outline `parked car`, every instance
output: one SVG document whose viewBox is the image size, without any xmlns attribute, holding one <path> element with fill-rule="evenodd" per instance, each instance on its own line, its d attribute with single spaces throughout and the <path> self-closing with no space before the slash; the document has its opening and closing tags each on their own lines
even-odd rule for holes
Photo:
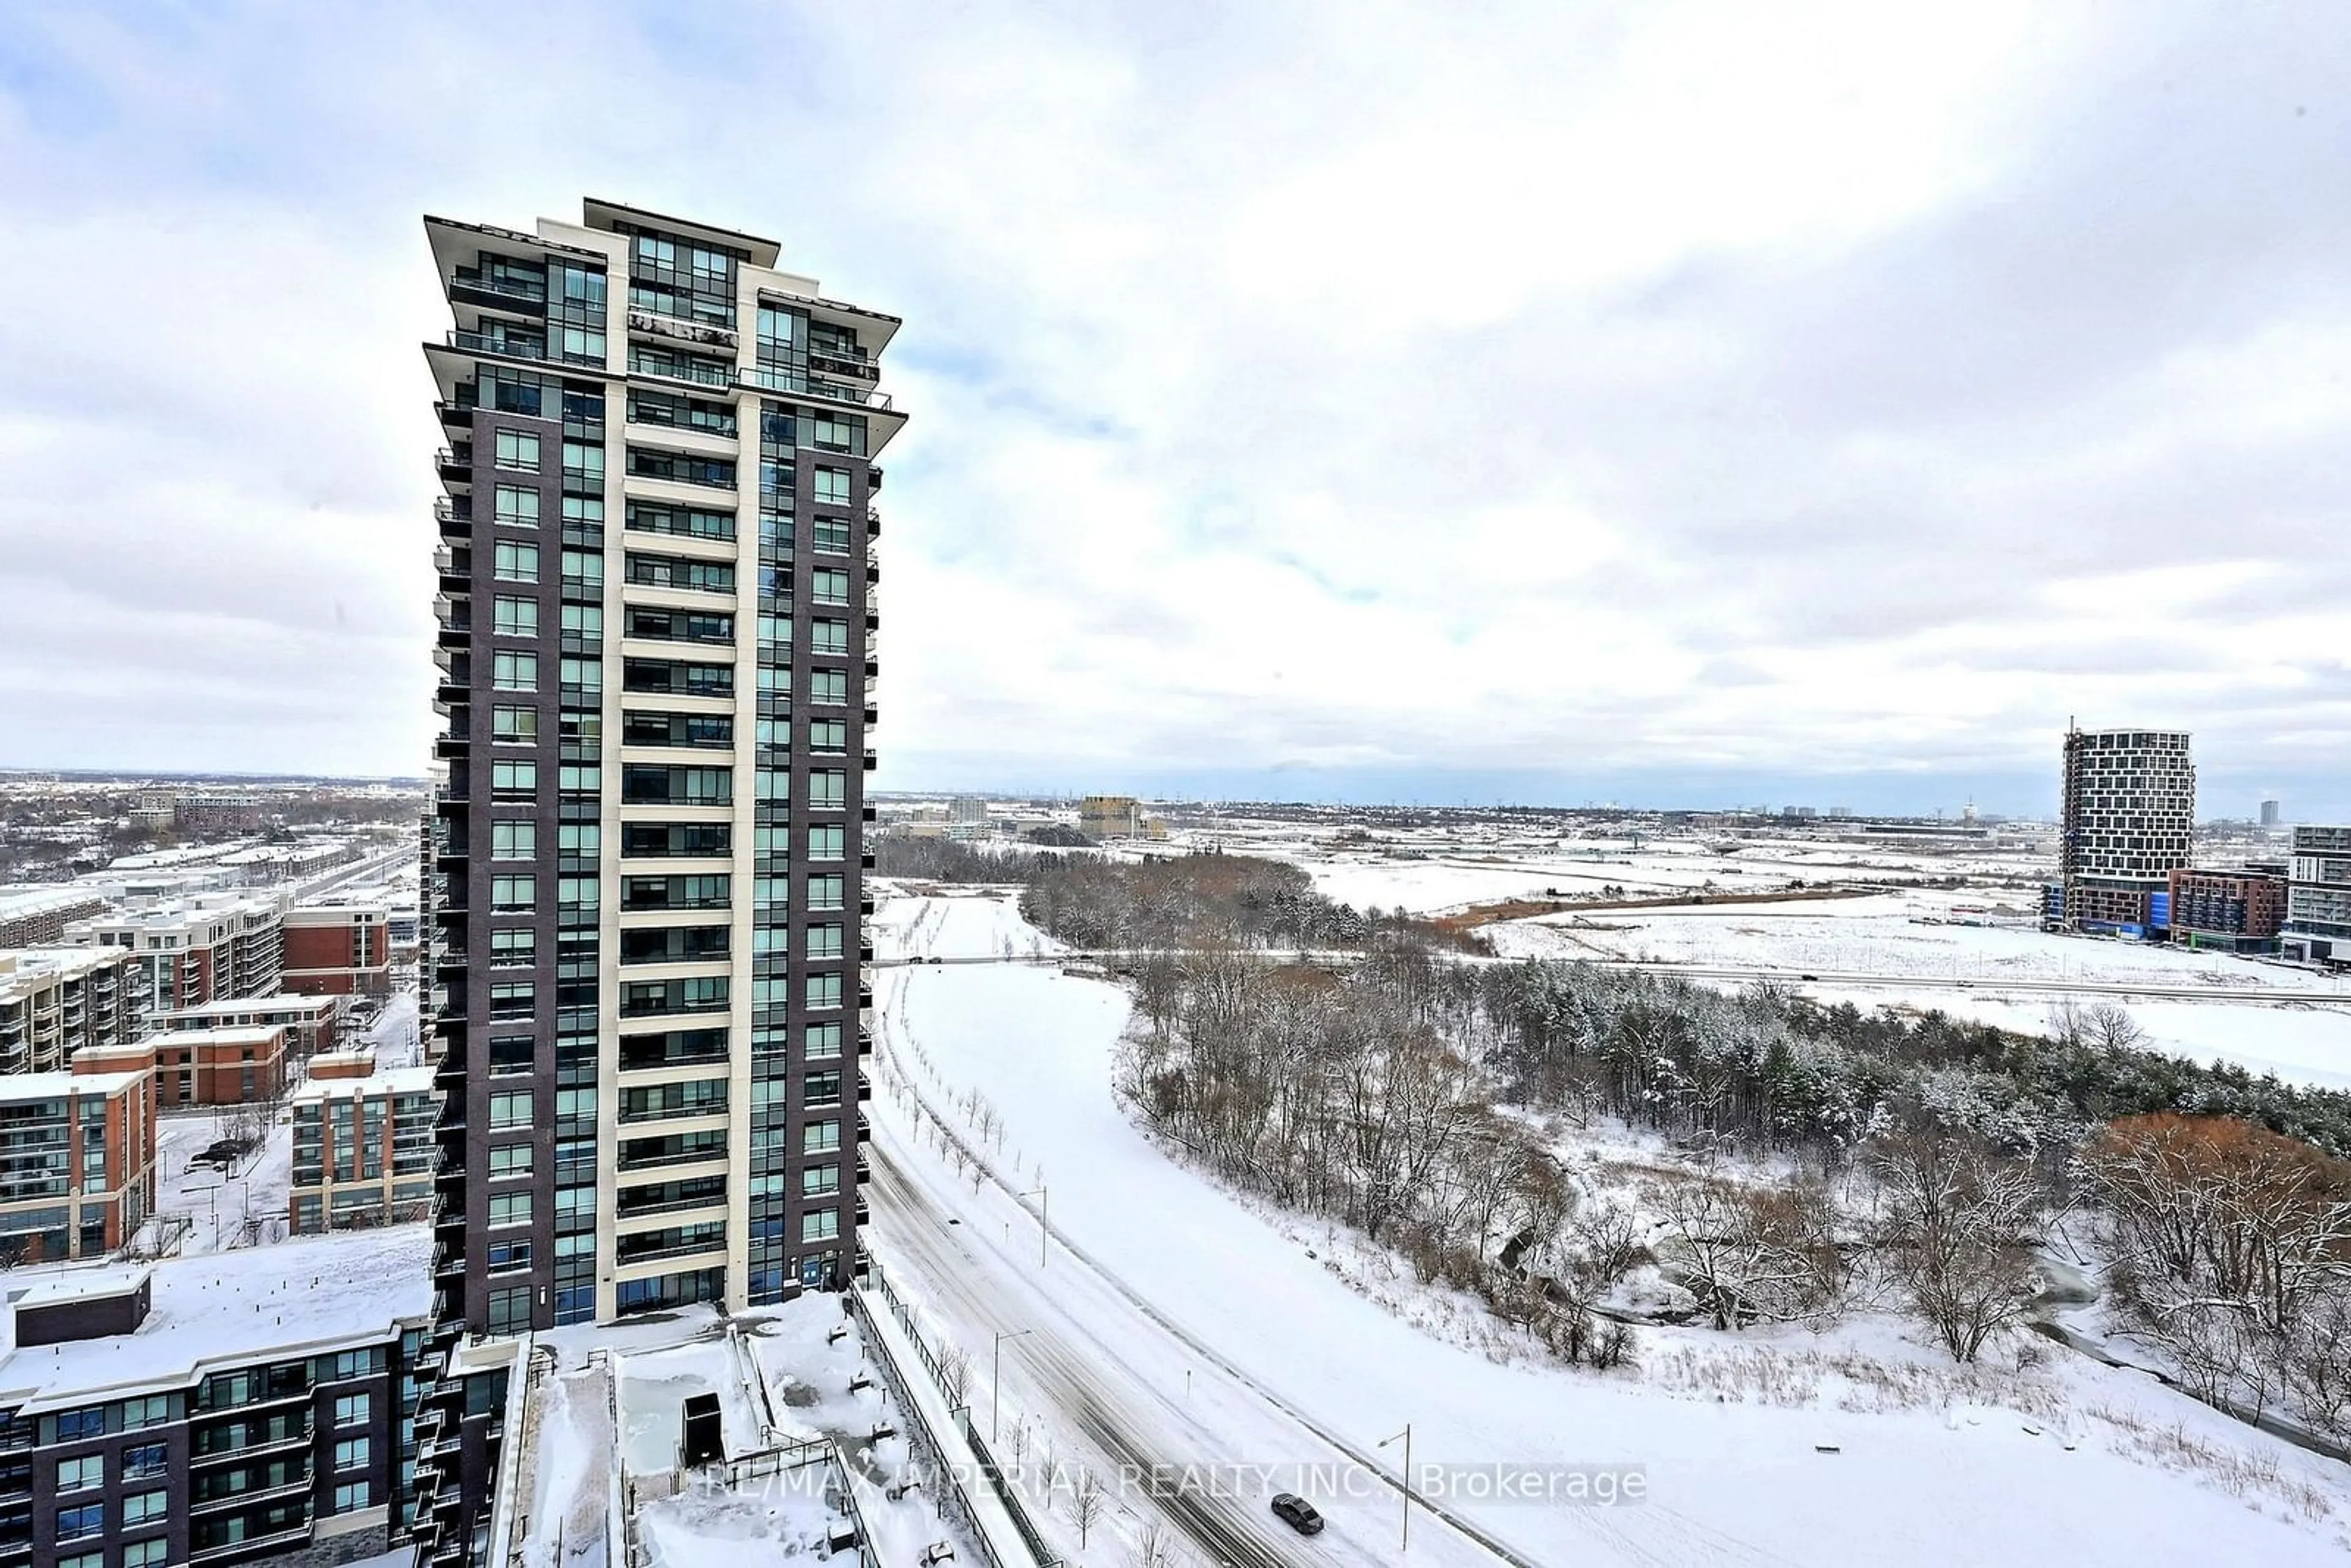
<svg viewBox="0 0 2351 1568">
<path fill-rule="evenodd" d="M 1322 1532 L 1325 1521 L 1312 1505 L 1295 1494 L 1281 1492 L 1274 1495 L 1270 1502 L 1271 1512 L 1301 1533 L 1310 1535 Z"/>
</svg>

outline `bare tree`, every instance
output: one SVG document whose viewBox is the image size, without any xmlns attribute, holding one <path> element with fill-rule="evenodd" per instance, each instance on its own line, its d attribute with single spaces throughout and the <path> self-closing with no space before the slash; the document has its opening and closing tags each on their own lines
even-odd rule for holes
<svg viewBox="0 0 2351 1568">
<path fill-rule="evenodd" d="M 1130 1551 L 1134 1568 L 1174 1568 L 1174 1546 L 1164 1525 L 1156 1520 L 1144 1521 Z"/>
<path fill-rule="evenodd" d="M 1081 1468 L 1072 1492 L 1072 1515 L 1080 1534 L 1080 1550 L 1085 1549 L 1092 1525 L 1102 1516 L 1108 1505 L 1107 1493 L 1099 1479 L 1090 1470 Z"/>
<path fill-rule="evenodd" d="M 937 1370 L 941 1386 L 951 1406 L 966 1405 L 970 1374 L 970 1357 L 967 1350 L 950 1341 L 942 1341 L 937 1354 Z"/>
<path fill-rule="evenodd" d="M 1956 1361 L 1971 1363 L 1994 1333 L 2023 1319 L 2034 1274 L 2032 1247 L 2040 1231 L 2041 1190 L 2030 1166 L 1995 1156 L 1978 1142 L 1916 1133 L 1883 1141 L 1870 1154 L 1881 1205 L 1879 1239 L 1884 1254 L 1917 1312 L 1932 1326 Z"/>
</svg>

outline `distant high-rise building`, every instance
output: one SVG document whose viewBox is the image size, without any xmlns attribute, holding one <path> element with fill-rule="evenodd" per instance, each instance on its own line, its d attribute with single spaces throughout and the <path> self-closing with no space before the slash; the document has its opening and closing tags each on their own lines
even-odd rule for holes
<svg viewBox="0 0 2351 1568">
<path fill-rule="evenodd" d="M 2155 895 L 2168 896 L 2169 874 L 2190 862 L 2195 813 L 2195 773 L 2188 732 L 2126 729 L 2087 731 L 2069 728 L 2064 740 L 2060 859 L 2064 922 L 2076 928 L 2146 927 L 2155 913 Z"/>
<path fill-rule="evenodd" d="M 874 659 L 877 455 L 904 422 L 873 385 L 898 319 L 822 297 L 816 280 L 779 270 L 776 241 L 590 199 L 580 225 L 543 218 L 530 234 L 428 217 L 426 230 L 455 327 L 426 350 L 448 447 L 439 455 L 439 791 L 429 848 L 427 956 L 441 1112 L 434 1264 L 446 1376 L 422 1415 L 420 1556 L 438 1566 L 479 1552 L 495 1410 L 517 1333 L 709 1301 L 737 1310 L 841 1281 L 856 1269 L 866 1009 L 862 828 Z"/>
<path fill-rule="evenodd" d="M 2259 822 L 2262 828 L 2273 828 L 2282 824 L 2282 803 L 2273 798 L 2261 801 L 2259 809 Z"/>
</svg>

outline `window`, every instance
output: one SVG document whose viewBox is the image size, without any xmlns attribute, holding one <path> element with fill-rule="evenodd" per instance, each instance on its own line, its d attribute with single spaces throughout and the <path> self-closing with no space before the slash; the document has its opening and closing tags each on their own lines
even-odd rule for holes
<svg viewBox="0 0 2351 1568">
<path fill-rule="evenodd" d="M 166 1445 L 160 1443 L 152 1443 L 124 1448 L 121 1457 L 121 1471 L 123 1479 L 128 1480 L 161 1476 L 166 1473 L 168 1464 Z"/>
<path fill-rule="evenodd" d="M 848 506 L 850 502 L 850 476 L 848 470 L 819 465 L 814 471 L 814 498 L 819 505 Z"/>
<path fill-rule="evenodd" d="M 540 497 L 536 489 L 500 484 L 495 489 L 495 518 L 499 525 L 524 528 L 537 528 L 540 518 Z"/>
<path fill-rule="evenodd" d="M 527 1144 L 494 1145 L 489 1151 L 489 1174 L 492 1180 L 528 1176 L 533 1169 L 533 1145 Z"/>
<path fill-rule="evenodd" d="M 802 1214 L 800 1227 L 800 1241 L 807 1242 L 833 1239 L 839 1236 L 839 1211 L 834 1208 L 826 1208 Z"/>
<path fill-rule="evenodd" d="M 840 1174 L 838 1166 L 828 1164 L 803 1168 L 801 1186 L 802 1195 L 810 1197 L 833 1195 L 840 1190 Z"/>
<path fill-rule="evenodd" d="M 538 741 L 538 711 L 536 707 L 515 705 L 496 705 L 493 710 L 493 739 L 499 742 L 529 744 Z"/>
<path fill-rule="evenodd" d="M 838 1105 L 841 1102 L 843 1076 L 840 1071 L 810 1071 L 805 1078 L 805 1103 L 811 1106 Z"/>
<path fill-rule="evenodd" d="M 172 1418 L 171 1398 L 167 1396 L 152 1396 L 124 1400 L 120 1405 L 122 1428 L 131 1430 L 166 1423 Z"/>
<path fill-rule="evenodd" d="M 371 1506 L 371 1483 L 365 1480 L 338 1483 L 332 1494 L 330 1511 L 338 1514 L 359 1511 Z M 528 1327 L 527 1321 L 517 1327 Z"/>
<path fill-rule="evenodd" d="M 527 1191 L 508 1194 L 492 1194 L 488 1200 L 488 1225 L 493 1228 L 527 1224 L 532 1219 L 532 1194 Z"/>
<path fill-rule="evenodd" d="M 808 1024 L 804 1033 L 805 1056 L 811 1061 L 837 1060 L 841 1055 L 842 1040 L 842 1026 L 838 1020 Z"/>
<path fill-rule="evenodd" d="M 371 1455 L 371 1440 L 365 1436 L 337 1440 L 333 1452 L 333 1469 L 343 1470 L 363 1468 L 369 1464 Z"/>
<path fill-rule="evenodd" d="M 494 1092 L 490 1098 L 490 1126 L 494 1131 L 531 1126 L 533 1118 L 533 1096 L 529 1091 Z"/>
<path fill-rule="evenodd" d="M 489 1332 L 493 1333 L 514 1333 L 531 1328 L 531 1288 L 526 1285 L 502 1288 L 490 1291 Z"/>
<path fill-rule="evenodd" d="M 496 435 L 496 466 L 518 472 L 538 473 L 540 467 L 540 438 L 537 434 L 513 431 L 498 431 Z"/>
<path fill-rule="evenodd" d="M 147 1540 L 125 1544 L 121 1552 L 122 1568 L 162 1568 L 167 1560 L 168 1542 L 166 1538 L 157 1537 Z"/>
<path fill-rule="evenodd" d="M 842 956 L 843 927 L 836 923 L 810 926 L 805 933 L 806 946 L 805 956 L 812 960 L 837 959 Z"/>
<path fill-rule="evenodd" d="M 493 683 L 496 689 L 502 691 L 534 692 L 538 690 L 538 657 L 535 653 L 497 652 L 493 654 Z"/>
<path fill-rule="evenodd" d="M 845 831 L 841 825 L 814 825 L 807 830 L 807 859 L 818 862 L 837 861 L 844 858 Z"/>
<path fill-rule="evenodd" d="M 59 1542 L 78 1540 L 102 1533 L 106 1528 L 106 1510 L 103 1503 L 95 1503 L 75 1508 L 58 1510 L 55 1517 L 55 1537 Z"/>
<path fill-rule="evenodd" d="M 527 1240 L 507 1240 L 490 1243 L 486 1251 L 488 1268 L 492 1272 L 507 1271 L 529 1268 L 533 1254 L 532 1244 Z"/>
<path fill-rule="evenodd" d="M 812 703 L 829 706 L 845 706 L 848 700 L 848 676 L 844 670 L 819 670 L 811 672 L 810 681 L 810 698 Z"/>
<path fill-rule="evenodd" d="M 535 1012 L 535 985 L 525 980 L 493 983 L 490 988 L 489 1013 L 493 1019 L 528 1019 Z"/>
<path fill-rule="evenodd" d="M 841 621 L 816 617 L 810 621 L 810 652 L 817 654 L 843 655 L 848 652 L 848 622 Z"/>
<path fill-rule="evenodd" d="M 492 785 L 493 796 L 511 800 L 526 800 L 535 797 L 538 773 L 536 761 L 501 761 L 493 762 Z"/>
<path fill-rule="evenodd" d="M 525 874 L 494 876 L 492 880 L 491 902 L 493 913 L 523 913 L 536 910 L 536 876 Z"/>
<path fill-rule="evenodd" d="M 812 1155 L 836 1152 L 840 1147 L 841 1124 L 834 1121 L 808 1123 L 803 1129 L 803 1153 Z"/>
<path fill-rule="evenodd" d="M 536 822 L 525 820 L 495 820 L 492 824 L 492 857 L 500 860 L 528 860 L 536 853 Z"/>
<path fill-rule="evenodd" d="M 812 752 L 838 754 L 846 751 L 847 736 L 845 721 L 834 719 L 810 721 L 808 727 L 809 745 Z"/>
<path fill-rule="evenodd" d="M 810 875 L 807 882 L 807 908 L 811 911 L 838 911 L 843 906 L 845 878 L 839 873 Z"/>
<path fill-rule="evenodd" d="M 363 1393 L 338 1396 L 333 1399 L 332 1418 L 334 1426 L 345 1427 L 363 1424 L 370 1420 L 371 1414 L 371 1395 Z"/>
<path fill-rule="evenodd" d="M 820 553 L 847 554 L 851 548 L 850 525 L 843 519 L 819 517 L 812 522 L 812 549 Z"/>
<path fill-rule="evenodd" d="M 846 570 L 820 569 L 810 574 L 812 601 L 818 604 L 842 605 L 849 603 L 850 576 Z"/>
<path fill-rule="evenodd" d="M 535 637 L 538 630 L 538 606 L 536 600 L 499 595 L 494 601 L 494 633 L 504 636 Z"/>
<path fill-rule="evenodd" d="M 809 804 L 811 808 L 839 810 L 844 806 L 846 774 L 841 771 L 819 769 L 809 774 Z"/>
<path fill-rule="evenodd" d="M 498 580 L 525 583 L 538 583 L 539 554 L 537 544 L 497 542 L 494 551 L 494 575 Z"/>
<path fill-rule="evenodd" d="M 105 1461 L 103 1454 L 59 1460 L 57 1469 L 56 1490 L 60 1493 L 101 1487 L 105 1479 Z"/>
<path fill-rule="evenodd" d="M 163 1518 L 168 1511 L 168 1491 L 154 1490 L 125 1496 L 122 1505 L 122 1525 L 127 1528 Z"/>
</svg>

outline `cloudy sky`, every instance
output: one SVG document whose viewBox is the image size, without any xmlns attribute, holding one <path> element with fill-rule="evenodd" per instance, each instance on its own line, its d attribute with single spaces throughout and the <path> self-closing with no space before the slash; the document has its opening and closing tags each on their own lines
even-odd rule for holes
<svg viewBox="0 0 2351 1568">
<path fill-rule="evenodd" d="M 2340 5 L 119 5 L 12 0 L 0 14 L 0 765 L 417 774 L 427 751 L 432 395 L 418 343 L 446 325 L 418 217 L 424 211 L 520 227 L 597 194 L 780 236 L 787 266 L 904 320 L 884 378 L 914 422 L 885 458 L 883 785 L 1352 798 L 2050 810 L 2064 722 L 2192 727 L 2210 815 L 2241 815 L 2273 790 L 2294 818 L 2351 812 L 2351 24 Z"/>
</svg>

